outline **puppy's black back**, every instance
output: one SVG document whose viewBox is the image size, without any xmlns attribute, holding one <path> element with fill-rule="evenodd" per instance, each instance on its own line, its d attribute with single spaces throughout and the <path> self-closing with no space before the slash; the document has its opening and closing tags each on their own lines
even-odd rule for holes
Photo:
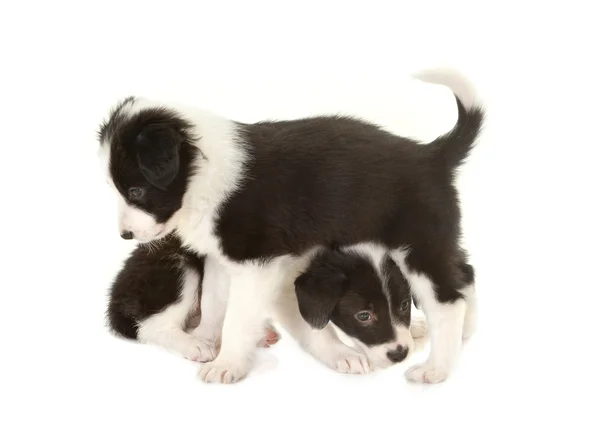
<svg viewBox="0 0 600 448">
<path fill-rule="evenodd" d="M 445 253 L 430 254 L 432 259 L 451 257 L 460 233 L 460 215 L 457 193 L 453 183 L 455 170 L 468 155 L 482 125 L 483 113 L 479 108 L 467 110 L 458 100 L 459 119 L 453 130 L 429 144 L 422 144 L 393 134 L 368 122 L 344 116 L 324 116 L 291 121 L 261 122 L 240 127 L 240 132 L 248 144 L 248 158 L 243 186 L 226 200 L 216 221 L 216 233 L 222 241 L 224 254 L 235 260 L 266 259 L 287 254 L 300 254 L 316 245 L 351 245 L 366 241 L 375 241 L 393 249 L 403 246 L 430 248 Z"/>
<path fill-rule="evenodd" d="M 125 262 L 123 267 L 114 280 L 110 288 L 107 315 L 108 325 L 113 332 L 121 336 L 132 339 L 137 339 L 137 327 L 140 322 L 157 313 L 161 312 L 168 306 L 180 300 L 181 283 L 186 267 L 196 270 L 202 281 L 204 270 L 204 258 L 200 258 L 182 248 L 180 240 L 173 236 L 169 236 L 155 247 L 141 245 L 136 248 Z"/>
</svg>

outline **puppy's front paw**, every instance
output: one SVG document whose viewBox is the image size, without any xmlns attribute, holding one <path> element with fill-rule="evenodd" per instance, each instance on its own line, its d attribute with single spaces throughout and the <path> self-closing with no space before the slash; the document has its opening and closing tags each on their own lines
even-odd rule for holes
<svg viewBox="0 0 600 448">
<path fill-rule="evenodd" d="M 414 317 L 411 319 L 410 330 L 411 335 L 414 339 L 418 339 L 423 338 L 427 336 L 428 328 L 427 322 L 425 318 L 420 316 L 418 317 Z"/>
<path fill-rule="evenodd" d="M 187 347 L 185 357 L 191 360 L 198 362 L 207 362 L 211 361 L 215 359 L 217 355 L 217 350 L 214 341 L 196 338 L 192 338 L 191 344 Z"/>
<path fill-rule="evenodd" d="M 408 369 L 405 374 L 408 380 L 415 382 L 435 384 L 444 381 L 449 375 L 449 369 L 444 366 L 437 366 L 430 362 L 427 362 L 415 365 Z"/>
<path fill-rule="evenodd" d="M 215 347 L 214 342 L 207 340 L 197 338 L 189 334 L 182 332 L 174 332 L 169 340 L 169 344 L 166 346 L 168 350 L 179 354 L 185 358 L 197 362 L 204 362 L 213 360 L 215 358 L 218 351 Z"/>
<path fill-rule="evenodd" d="M 210 383 L 217 383 L 228 384 L 237 382 L 243 379 L 247 376 L 249 370 L 246 366 L 224 360 L 218 360 L 207 363 L 200 369 L 198 376 L 204 381 Z"/>
<path fill-rule="evenodd" d="M 364 354 L 349 347 L 345 347 L 331 355 L 330 359 L 327 363 L 335 370 L 341 373 L 360 374 L 365 374 L 371 372 L 371 367 L 368 359 Z"/>
</svg>

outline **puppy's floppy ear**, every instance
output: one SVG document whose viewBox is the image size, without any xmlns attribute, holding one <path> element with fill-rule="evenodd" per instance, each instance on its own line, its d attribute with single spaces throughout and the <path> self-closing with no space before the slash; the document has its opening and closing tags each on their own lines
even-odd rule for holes
<svg viewBox="0 0 600 448">
<path fill-rule="evenodd" d="M 306 272 L 300 275 L 295 282 L 295 290 L 298 302 L 300 312 L 305 321 L 314 328 L 321 329 L 325 327 L 329 321 L 333 311 L 346 290 L 348 279 L 343 269 L 341 264 L 337 264 L 335 259 L 328 257 L 313 261 Z"/>
<path fill-rule="evenodd" d="M 153 185 L 164 190 L 173 182 L 179 171 L 179 152 L 182 141 L 181 135 L 173 128 L 165 124 L 150 124 L 137 136 L 135 143 L 138 163 L 142 173 L 147 180 Z"/>
</svg>

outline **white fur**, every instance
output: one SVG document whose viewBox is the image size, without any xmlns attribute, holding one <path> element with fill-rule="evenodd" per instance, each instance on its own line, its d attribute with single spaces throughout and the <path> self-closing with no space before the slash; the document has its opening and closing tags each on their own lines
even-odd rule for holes
<svg viewBox="0 0 600 448">
<path fill-rule="evenodd" d="M 190 312 L 197 305 L 198 295 L 199 275 L 193 270 L 185 268 L 183 277 L 180 300 L 170 305 L 167 309 L 140 322 L 138 328 L 138 340 L 143 343 L 159 345 L 171 352 L 175 352 L 189 359 L 196 361 L 204 361 L 210 354 L 210 348 L 203 343 L 184 331 L 185 325 Z"/>
<path fill-rule="evenodd" d="M 424 363 L 413 366 L 405 373 L 410 380 L 421 382 L 436 383 L 445 380 L 454 368 L 458 358 L 461 346 L 462 329 L 465 316 L 466 304 L 464 300 L 457 300 L 454 304 L 438 302 L 433 284 L 426 274 L 411 272 L 405 261 L 407 250 L 403 249 L 392 252 L 394 259 L 407 279 L 427 319 L 430 333 L 431 349 L 428 359 Z"/>
<path fill-rule="evenodd" d="M 480 103 L 479 95 L 473 83 L 463 74 L 456 70 L 448 68 L 439 68 L 435 69 L 430 69 L 413 74 L 414 78 L 427 83 L 441 85 L 449 88 L 453 93 L 461 102 L 467 110 L 477 107 Z"/>
</svg>

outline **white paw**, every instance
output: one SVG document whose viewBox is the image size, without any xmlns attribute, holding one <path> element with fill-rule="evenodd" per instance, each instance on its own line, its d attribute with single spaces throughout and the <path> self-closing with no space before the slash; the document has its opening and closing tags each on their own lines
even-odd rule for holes
<svg viewBox="0 0 600 448">
<path fill-rule="evenodd" d="M 216 360 L 206 363 L 200 370 L 198 376 L 204 381 L 210 383 L 217 383 L 228 384 L 237 382 L 245 378 L 250 370 L 246 366 L 226 361 L 227 360 Z"/>
<path fill-rule="evenodd" d="M 341 373 L 360 374 L 365 374 L 371 372 L 371 367 L 368 358 L 363 354 L 349 347 L 347 347 L 338 352 L 332 357 L 328 363 L 333 369 Z"/>
<path fill-rule="evenodd" d="M 420 316 L 418 317 L 414 317 L 411 319 L 410 330 L 411 335 L 414 339 L 418 339 L 422 338 L 426 336 L 428 331 L 428 327 L 427 322 L 425 318 Z"/>
<path fill-rule="evenodd" d="M 212 341 L 201 339 L 196 338 L 192 338 L 190 343 L 182 351 L 184 357 L 193 361 L 200 362 L 207 362 L 211 361 L 215 359 L 217 355 L 217 349 L 214 342 Z"/>
<path fill-rule="evenodd" d="M 408 369 L 405 374 L 408 380 L 416 382 L 435 384 L 444 381 L 449 375 L 449 369 L 444 366 L 436 366 L 430 362 L 426 362 L 424 363 L 415 365 Z"/>
</svg>

